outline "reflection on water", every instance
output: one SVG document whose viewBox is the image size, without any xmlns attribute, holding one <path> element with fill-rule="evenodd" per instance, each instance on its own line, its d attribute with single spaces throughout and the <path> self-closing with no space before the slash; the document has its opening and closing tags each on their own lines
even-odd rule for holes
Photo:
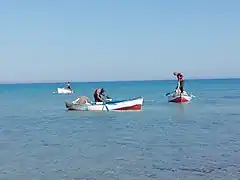
<svg viewBox="0 0 240 180">
<path fill-rule="evenodd" d="M 187 104 L 176 104 L 177 114 L 184 116 L 185 112 L 185 105 Z"/>
</svg>

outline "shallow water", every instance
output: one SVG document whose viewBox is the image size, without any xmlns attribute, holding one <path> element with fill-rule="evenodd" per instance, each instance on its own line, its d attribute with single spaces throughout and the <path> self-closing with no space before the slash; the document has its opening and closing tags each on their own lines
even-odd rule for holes
<svg viewBox="0 0 240 180">
<path fill-rule="evenodd" d="M 60 84 L 0 85 L 0 97 L 2 101 L 2 108 L 0 112 L 0 141 L 1 145 L 0 154 L 0 179 L 40 180 L 45 179 L 57 180 L 84 179 L 111 180 L 115 179 L 128 180 L 162 179 L 166 180 L 179 179 L 199 180 L 222 179 L 240 179 L 240 173 L 240 120 L 239 116 L 240 80 L 194 80 L 186 82 L 186 88 L 197 97 L 189 104 L 180 105 L 167 103 L 164 94 L 175 87 L 175 82 L 167 81 L 138 82 L 126 83 L 122 82 L 114 83 L 81 83 L 72 85 L 77 95 L 53 95 L 52 93 Z M 111 95 L 120 99 L 142 95 L 145 99 L 143 112 L 69 112 L 65 110 L 64 100 L 72 101 L 79 95 L 86 95 L 92 98 L 91 93 L 95 87 L 105 87 Z"/>
</svg>

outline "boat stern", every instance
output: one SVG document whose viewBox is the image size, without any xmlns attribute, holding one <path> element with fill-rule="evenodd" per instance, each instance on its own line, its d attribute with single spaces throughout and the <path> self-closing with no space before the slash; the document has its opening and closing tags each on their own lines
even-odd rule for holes
<svg viewBox="0 0 240 180">
<path fill-rule="evenodd" d="M 142 110 L 143 102 L 144 102 L 144 98 L 142 97 L 139 97 L 131 99 L 121 102 L 122 103 L 118 103 L 120 104 L 116 107 L 112 109 L 115 111 L 138 111 Z"/>
</svg>

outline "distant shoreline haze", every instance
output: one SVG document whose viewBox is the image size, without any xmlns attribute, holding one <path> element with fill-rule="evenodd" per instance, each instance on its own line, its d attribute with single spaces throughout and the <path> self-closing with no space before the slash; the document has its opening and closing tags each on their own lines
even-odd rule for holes
<svg viewBox="0 0 240 180">
<path fill-rule="evenodd" d="M 153 81 L 151 82 L 172 81 L 176 81 L 177 79 L 172 78 L 170 79 L 156 79 L 150 80 L 152 79 L 140 80 L 111 80 L 93 81 L 78 81 L 64 80 L 46 81 L 28 81 L 10 82 L 5 81 L 7 82 L 1 81 L 0 83 L 1 85 L 8 84 L 57 84 L 61 83 L 63 84 L 69 81 L 71 83 L 108 83 L 127 82 L 149 82 Z M 240 77 L 224 77 L 220 78 L 185 78 L 186 81 L 190 81 L 207 80 L 229 80 L 240 79 Z"/>
</svg>

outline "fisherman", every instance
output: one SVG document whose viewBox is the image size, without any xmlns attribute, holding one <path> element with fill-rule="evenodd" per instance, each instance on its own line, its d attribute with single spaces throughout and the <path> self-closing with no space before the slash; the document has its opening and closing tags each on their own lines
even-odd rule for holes
<svg viewBox="0 0 240 180">
<path fill-rule="evenodd" d="M 184 78 L 183 74 L 178 72 L 174 72 L 173 75 L 177 77 L 178 81 L 178 87 L 177 85 L 176 90 L 177 91 L 179 87 L 180 90 L 182 94 L 184 90 Z"/>
<path fill-rule="evenodd" d="M 104 88 L 97 88 L 94 92 L 94 96 L 93 94 L 95 102 L 102 102 L 106 99 L 106 95 L 104 94 L 105 92 Z"/>
<path fill-rule="evenodd" d="M 66 87 L 66 88 L 71 90 L 72 92 L 72 89 L 70 85 L 70 82 L 67 82 Z"/>
</svg>

